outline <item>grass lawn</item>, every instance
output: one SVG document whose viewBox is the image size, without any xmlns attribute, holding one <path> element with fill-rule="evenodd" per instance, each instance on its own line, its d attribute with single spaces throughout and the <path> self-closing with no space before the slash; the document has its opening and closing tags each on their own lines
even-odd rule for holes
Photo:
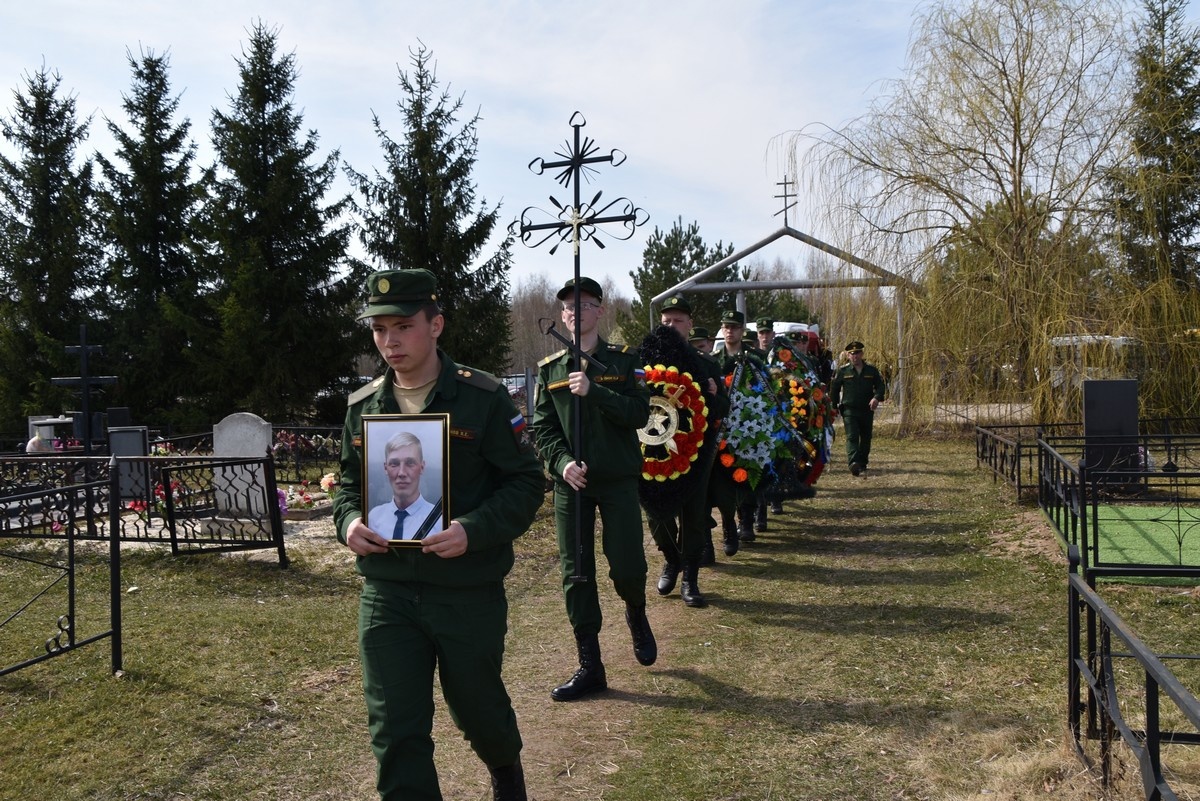
<svg viewBox="0 0 1200 801">
<path fill-rule="evenodd" d="M 839 799 L 1098 799 L 1105 796 L 1071 751 L 1065 725 L 1065 561 L 1038 511 L 1017 505 L 1010 490 L 976 469 L 972 442 L 877 438 L 869 478 L 853 479 L 839 459 L 822 477 L 815 500 L 790 502 L 765 533 L 731 559 L 723 556 L 699 578 L 710 605 L 697 611 L 652 589 L 660 563 L 647 537 L 649 616 L 661 647 L 658 664 L 646 669 L 634 661 L 621 608 L 606 580 L 600 583 L 607 623 L 600 637 L 611 691 L 574 704 L 553 703 L 548 691 L 574 671 L 574 645 L 563 610 L 549 504 L 518 546 L 518 562 L 508 581 L 511 614 L 505 670 L 525 741 L 524 761 L 531 799 L 631 801 L 777 801 Z M 355 640 L 357 582 L 349 552 L 335 545 L 328 519 L 289 528 L 290 569 L 280 570 L 271 554 L 171 558 L 164 549 L 130 550 L 125 556 L 125 673 L 110 677 L 104 642 L 0 679 L 0 801 L 71 799 L 193 801 L 372 799 L 374 764 L 368 745 Z M 1198 618 L 1190 591 L 1120 586 L 1112 602 L 1138 626 L 1155 628 L 1161 641 L 1195 648 Z M 437 762 L 446 799 L 489 799 L 486 771 L 453 728 L 438 695 Z M 0 599 L 4 616 L 28 598 L 29 567 L 0 558 Z M 28 643 L 0 637 L 0 663 L 30 656 L 42 643 L 44 625 Z M 1196 797 L 1186 750 L 1167 745 L 1166 757 L 1188 797 Z M 1135 770 L 1124 769 L 1109 799 L 1141 798 Z M 103 603 L 103 579 L 81 577 L 81 590 L 93 606 Z"/>
</svg>

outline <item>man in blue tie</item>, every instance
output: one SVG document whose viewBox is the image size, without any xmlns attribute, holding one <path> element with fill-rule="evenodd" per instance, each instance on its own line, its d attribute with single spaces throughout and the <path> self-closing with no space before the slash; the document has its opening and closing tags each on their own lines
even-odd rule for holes
<svg viewBox="0 0 1200 801">
<path fill-rule="evenodd" d="M 421 539 L 425 533 L 441 531 L 444 527 L 439 508 L 421 496 L 420 485 L 425 466 L 420 439 L 410 432 L 403 431 L 390 438 L 385 446 L 384 470 L 393 494 L 392 499 L 371 509 L 368 516 L 368 527 L 386 538 L 391 533 L 391 539 Z"/>
</svg>

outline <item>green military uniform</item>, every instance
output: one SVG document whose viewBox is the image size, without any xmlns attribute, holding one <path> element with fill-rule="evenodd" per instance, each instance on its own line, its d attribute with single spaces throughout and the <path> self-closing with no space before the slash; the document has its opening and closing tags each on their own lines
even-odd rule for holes
<svg viewBox="0 0 1200 801">
<path fill-rule="evenodd" d="M 874 366 L 864 361 L 861 370 L 856 370 L 851 363 L 838 369 L 834 375 L 831 387 L 831 400 L 842 416 L 846 440 L 848 462 L 856 473 L 855 465 L 862 469 L 867 469 L 872 441 L 874 412 L 870 407 L 870 400 L 883 401 L 885 393 L 885 383 L 879 370 Z M 850 343 L 846 350 L 853 350 L 856 344 L 861 351 L 862 343 Z"/>
<path fill-rule="evenodd" d="M 513 708 L 500 676 L 508 612 L 503 580 L 515 561 L 511 542 L 528 529 L 543 499 L 543 475 L 532 448 L 519 436 L 524 420 L 499 382 L 487 374 L 457 365 L 439 350 L 441 372 L 426 401 L 425 413 L 449 413 L 449 494 L 446 501 L 446 520 L 457 520 L 467 532 L 467 552 L 453 559 L 423 553 L 416 547 L 357 557 L 357 570 L 365 579 L 360 602 L 359 639 L 373 750 L 379 763 L 378 788 L 383 799 L 440 799 L 431 734 L 434 708 L 432 686 L 435 665 L 450 714 L 476 753 L 490 767 L 518 764 L 522 744 Z M 390 367 L 384 375 L 350 397 L 342 440 L 341 485 L 333 506 L 338 539 L 344 543 L 350 522 L 363 516 L 363 415 L 400 413 L 393 392 L 393 373 Z"/>
<path fill-rule="evenodd" d="M 699 472 L 695 491 L 682 501 L 678 520 L 653 518 L 648 519 L 652 536 L 668 561 L 699 561 L 705 543 L 711 535 L 711 506 L 707 505 L 708 486 L 715 457 L 715 448 L 710 448 L 707 460 L 696 460 L 691 469 Z M 705 395 L 708 411 L 705 443 L 713 442 L 718 434 L 720 420 L 728 413 L 730 406 L 721 368 L 716 359 L 695 350 L 695 355 L 702 365 L 702 375 L 694 377 Z M 709 394 L 708 379 L 712 379 L 717 387 L 716 395 Z"/>
<path fill-rule="evenodd" d="M 729 540 L 732 533 L 730 527 L 735 519 L 735 510 L 740 511 L 742 516 L 740 538 L 746 541 L 753 540 L 752 522 L 758 501 L 756 492 L 744 483 L 734 482 L 728 470 L 714 468 L 710 481 L 710 497 L 722 516 L 727 545 L 726 550 L 731 550 Z M 724 349 L 714 355 L 720 366 L 724 376 L 732 376 L 741 357 L 767 371 L 767 354 L 758 348 L 752 347 L 743 342 L 739 354 L 731 354 Z"/>
<path fill-rule="evenodd" d="M 628 348 L 599 341 L 594 353 L 608 367 L 606 371 L 589 360 L 584 370 L 591 384 L 587 395 L 578 398 L 581 415 L 581 443 L 574 442 L 575 398 L 568 385 L 568 376 L 574 369 L 574 358 L 566 349 L 540 361 L 533 424 L 536 445 L 548 471 L 554 476 L 554 504 L 564 595 L 569 620 L 577 636 L 598 634 L 602 621 L 596 578 L 594 531 L 597 509 L 602 522 L 602 548 L 609 565 L 609 576 L 619 597 L 632 606 L 644 606 L 647 568 L 642 537 L 643 526 L 638 499 L 638 484 L 643 462 L 637 431 L 648 420 L 650 396 L 636 354 Z M 578 493 L 561 478 L 564 467 L 577 459 L 587 464 L 587 486 Z M 582 562 L 577 564 L 575 541 L 575 503 L 577 494 L 581 502 Z M 588 577 L 583 583 L 568 580 L 575 575 Z"/>
</svg>

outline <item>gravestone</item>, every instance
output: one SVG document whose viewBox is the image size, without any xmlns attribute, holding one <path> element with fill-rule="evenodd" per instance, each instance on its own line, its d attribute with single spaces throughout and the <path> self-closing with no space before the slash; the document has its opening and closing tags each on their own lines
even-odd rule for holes
<svg viewBox="0 0 1200 801">
<path fill-rule="evenodd" d="M 267 484 L 263 464 L 217 468 L 214 475 L 217 511 L 218 516 L 263 518 L 267 516 L 266 493 Z M 213 428 L 213 449 L 215 457 L 249 457 L 261 459 L 267 455 L 272 443 L 272 428 L 270 423 L 251 413 L 234 413 L 223 419 Z"/>
<path fill-rule="evenodd" d="M 123 461 L 117 460 L 119 495 L 122 501 L 140 500 L 152 502 L 150 490 L 150 464 L 145 461 Z M 149 444 L 148 429 L 144 427 L 126 427 L 112 427 L 107 430 L 110 454 L 115 457 L 144 457 L 149 455 Z"/>
<path fill-rule="evenodd" d="M 1134 379 L 1084 380 L 1082 384 L 1083 406 L 1083 425 L 1086 444 L 1085 451 L 1085 464 L 1089 470 L 1133 471 L 1138 468 L 1138 381 Z"/>
</svg>

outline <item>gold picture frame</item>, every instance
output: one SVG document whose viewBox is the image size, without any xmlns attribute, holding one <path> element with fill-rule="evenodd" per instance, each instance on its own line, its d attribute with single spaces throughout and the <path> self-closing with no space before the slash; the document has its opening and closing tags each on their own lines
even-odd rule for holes
<svg viewBox="0 0 1200 801">
<path fill-rule="evenodd" d="M 363 416 L 363 519 L 374 532 L 388 539 L 393 547 L 421 547 L 423 538 L 446 528 L 449 505 L 449 414 L 390 414 Z"/>
</svg>

